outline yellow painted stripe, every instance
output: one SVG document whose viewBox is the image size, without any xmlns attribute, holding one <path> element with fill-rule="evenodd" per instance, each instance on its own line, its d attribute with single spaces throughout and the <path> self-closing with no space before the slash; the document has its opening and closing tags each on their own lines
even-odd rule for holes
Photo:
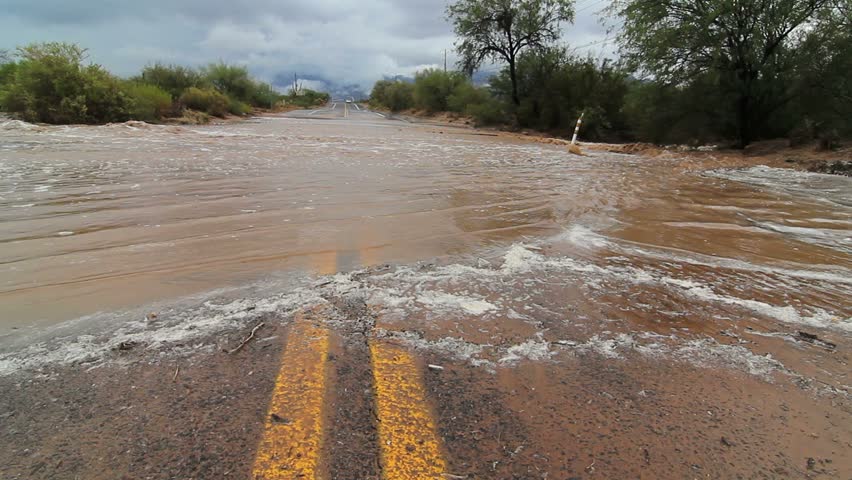
<svg viewBox="0 0 852 480">
<path fill-rule="evenodd" d="M 299 315 L 290 330 L 282 360 L 282 364 L 274 389 L 265 426 L 265 431 L 257 452 L 253 472 L 253 479 L 260 480 L 322 479 L 326 477 L 320 466 L 320 453 L 323 437 L 323 406 L 326 387 L 326 368 L 329 346 L 329 332 L 324 328 L 316 326 Z"/>
<path fill-rule="evenodd" d="M 421 371 L 410 354 L 404 348 L 376 341 L 370 344 L 376 390 L 383 479 L 391 480 L 444 479 L 442 475 L 446 470 L 446 464 L 442 457 L 440 443 L 432 416 L 427 404 Z"/>
</svg>

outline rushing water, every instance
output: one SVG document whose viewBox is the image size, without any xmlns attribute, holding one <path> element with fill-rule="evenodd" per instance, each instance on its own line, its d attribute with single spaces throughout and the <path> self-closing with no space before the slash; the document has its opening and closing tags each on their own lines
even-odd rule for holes
<svg viewBox="0 0 852 480">
<path fill-rule="evenodd" d="M 618 346 L 678 331 L 719 331 L 720 322 L 741 322 L 767 330 L 817 328 L 843 337 L 852 331 L 852 183 L 846 178 L 766 168 L 702 172 L 679 169 L 677 157 L 653 159 L 608 153 L 573 156 L 560 147 L 491 137 L 470 131 L 388 122 L 267 118 L 231 126 L 185 127 L 126 124 L 102 126 L 41 127 L 8 120 L 0 125 L 0 334 L 13 339 L 18 329 L 28 330 L 99 312 L 120 312 L 179 297 L 189 298 L 177 324 L 160 338 L 183 338 L 223 320 L 243 319 L 249 303 L 272 312 L 320 301 L 325 289 L 359 289 L 371 303 L 384 309 L 388 329 L 420 318 L 440 339 L 455 330 L 454 342 L 476 354 L 501 334 L 528 340 L 477 362 L 534 354 L 544 332 L 528 327 L 543 315 L 573 315 L 575 324 L 604 324 L 584 346 L 615 355 Z M 395 265 L 366 276 L 337 276 L 314 287 L 316 276 L 356 271 L 387 263 Z M 453 315 L 495 320 L 492 327 L 465 330 Z M 227 301 L 213 302 L 189 295 L 228 290 Z M 656 340 L 643 347 L 679 351 Z M 439 266 L 415 266 L 416 262 L 435 259 Z M 114 323 L 125 317 L 109 314 Z"/>
</svg>

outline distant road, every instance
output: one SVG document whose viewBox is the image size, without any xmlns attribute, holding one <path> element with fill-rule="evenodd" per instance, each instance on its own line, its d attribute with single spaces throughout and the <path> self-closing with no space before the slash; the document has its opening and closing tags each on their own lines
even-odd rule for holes
<svg viewBox="0 0 852 480">
<path fill-rule="evenodd" d="M 333 100 L 323 107 L 307 110 L 297 110 L 288 112 L 283 116 L 294 118 L 306 118 L 327 120 L 334 119 L 343 119 L 359 121 L 374 121 L 378 120 L 401 121 L 388 118 L 385 114 L 371 110 L 364 104 Z"/>
</svg>

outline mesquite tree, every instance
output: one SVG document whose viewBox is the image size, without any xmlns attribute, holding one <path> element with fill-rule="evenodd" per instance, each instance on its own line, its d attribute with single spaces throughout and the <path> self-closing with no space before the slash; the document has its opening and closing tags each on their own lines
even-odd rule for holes
<svg viewBox="0 0 852 480">
<path fill-rule="evenodd" d="M 486 59 L 507 64 L 512 85 L 512 101 L 516 106 L 521 103 L 518 95 L 516 62 L 520 53 L 529 48 L 542 48 L 559 40 L 561 23 L 574 21 L 573 0 L 459 0 L 447 7 L 447 14 L 459 38 L 456 48 L 461 57 L 461 67 L 470 74 Z"/>
<path fill-rule="evenodd" d="M 639 70 L 643 70 L 657 79 L 682 86 L 708 72 L 719 77 L 719 88 L 729 94 L 739 146 L 743 147 L 753 140 L 756 130 L 793 97 L 788 80 L 796 65 L 795 58 L 803 41 L 824 10 L 832 5 L 833 0 L 616 0 L 612 9 L 623 21 L 624 26 L 620 36 L 621 52 Z"/>
</svg>

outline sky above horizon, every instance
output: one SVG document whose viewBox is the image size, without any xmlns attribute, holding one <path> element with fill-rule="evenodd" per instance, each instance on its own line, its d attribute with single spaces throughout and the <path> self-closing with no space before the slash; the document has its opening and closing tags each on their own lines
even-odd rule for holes
<svg viewBox="0 0 852 480">
<path fill-rule="evenodd" d="M 254 76 L 280 87 L 288 85 L 295 73 L 306 80 L 304 86 L 321 89 L 357 85 L 367 92 L 375 81 L 387 76 L 410 75 L 424 68 L 441 66 L 446 48 L 450 67 L 456 60 L 452 27 L 445 19 L 446 0 L 407 0 L 400 2 L 385 0 L 313 0 L 309 2 L 284 0 L 153 0 L 143 1 L 87 0 L 0 0 L 0 49 L 10 49 L 32 42 L 51 41 L 75 42 L 89 49 L 91 60 L 122 76 L 134 75 L 145 65 L 156 62 L 196 66 L 220 60 L 247 65 Z M 563 26 L 563 43 L 581 55 L 613 56 L 615 48 L 597 13 L 608 5 L 608 0 L 577 0 L 575 24 Z"/>
</svg>

